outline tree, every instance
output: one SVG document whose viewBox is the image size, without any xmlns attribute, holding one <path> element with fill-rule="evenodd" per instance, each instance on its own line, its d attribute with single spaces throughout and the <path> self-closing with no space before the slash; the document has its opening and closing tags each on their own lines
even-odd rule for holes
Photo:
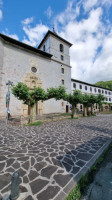
<svg viewBox="0 0 112 200">
<path fill-rule="evenodd" d="M 89 98 L 89 100 L 91 108 L 91 116 L 93 113 L 93 107 L 94 105 L 97 101 L 97 96 L 96 96 L 92 94 L 91 94 Z"/>
<path fill-rule="evenodd" d="M 23 83 L 19 82 L 15 87 L 13 84 L 12 88 L 12 92 L 14 96 L 18 99 L 23 101 L 23 103 L 30 106 L 30 123 L 33 123 L 35 121 L 36 117 L 36 102 L 39 101 L 43 101 L 53 98 L 57 99 L 55 100 L 65 99 L 66 95 L 66 92 L 64 87 L 60 86 L 57 88 L 52 88 L 54 87 L 47 89 L 47 92 L 45 92 L 42 88 L 38 87 L 39 88 L 35 87 L 34 87 L 33 91 L 30 91 L 29 87 Z"/>
<path fill-rule="evenodd" d="M 35 86 L 33 91 L 30 91 L 29 87 L 23 83 L 19 82 L 15 87 L 13 84 L 12 89 L 12 94 L 18 99 L 23 101 L 23 103 L 30 106 L 30 123 L 33 123 L 35 121 L 36 117 L 36 102 L 42 100 L 40 101 L 45 101 L 47 99 L 47 95 L 45 91 L 42 88 L 38 87 L 37 89 Z"/>
<path fill-rule="evenodd" d="M 47 90 L 47 97 L 48 99 L 55 98 L 56 100 L 60 100 L 61 99 L 66 100 L 66 92 L 65 87 L 61 86 L 57 87 L 59 88 L 54 88 L 52 87 L 48 89 Z"/>
<path fill-rule="evenodd" d="M 72 106 L 72 115 L 71 116 L 72 118 L 77 116 L 76 112 L 76 108 L 77 104 L 82 102 L 82 94 L 79 90 L 75 90 L 74 89 L 73 94 L 66 95 L 65 98 Z"/>
<path fill-rule="evenodd" d="M 89 95 L 85 93 L 86 94 L 82 95 L 82 102 L 84 109 L 84 116 L 87 116 L 87 108 L 90 107 L 90 95 Z"/>
<path fill-rule="evenodd" d="M 96 104 L 97 102 L 99 106 L 99 110 L 100 112 L 104 99 L 105 101 L 105 97 L 103 95 L 99 94 L 98 96 L 97 94 Z"/>
</svg>

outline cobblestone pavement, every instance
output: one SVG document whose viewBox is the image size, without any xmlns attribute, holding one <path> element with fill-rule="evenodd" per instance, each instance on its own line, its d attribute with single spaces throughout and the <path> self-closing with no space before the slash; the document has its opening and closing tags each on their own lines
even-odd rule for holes
<svg viewBox="0 0 112 200">
<path fill-rule="evenodd" d="M 98 115 L 97 117 L 83 118 L 76 120 L 65 120 L 56 122 L 52 122 L 35 127 L 26 127 L 8 126 L 7 128 L 4 122 L 0 121 L 0 195 L 3 196 L 9 192 L 10 188 L 10 182 L 11 176 L 15 170 L 19 170 L 21 178 L 20 189 L 20 199 L 31 200 L 48 200 L 65 199 L 65 197 L 70 190 L 71 184 L 75 179 L 82 169 L 94 158 L 96 154 L 107 142 L 111 140 L 112 134 L 112 115 Z"/>
</svg>

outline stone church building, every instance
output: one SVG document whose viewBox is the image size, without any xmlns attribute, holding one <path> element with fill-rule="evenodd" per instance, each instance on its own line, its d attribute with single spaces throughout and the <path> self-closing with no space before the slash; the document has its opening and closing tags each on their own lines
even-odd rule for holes
<svg viewBox="0 0 112 200">
<path fill-rule="evenodd" d="M 72 44 L 59 36 L 54 32 L 48 31 L 43 39 L 37 48 L 28 45 L 11 38 L 5 35 L 0 34 L 0 117 L 6 116 L 6 107 L 5 103 L 6 99 L 6 94 L 8 89 L 6 83 L 8 80 L 12 81 L 15 85 L 19 82 L 24 82 L 31 90 L 35 86 L 39 86 L 46 90 L 48 88 L 53 87 L 57 87 L 61 85 L 65 86 L 67 93 L 71 93 L 71 69 L 70 62 L 69 49 L 72 45 Z M 36 113 L 40 115 L 42 114 L 53 113 L 65 112 L 69 110 L 69 105 L 61 100 L 56 102 L 53 98 L 44 102 L 37 102 L 36 109 Z M 12 116 L 22 115 L 24 116 L 28 116 L 29 112 L 28 106 L 23 104 L 22 102 L 18 100 L 11 94 L 10 101 L 10 112 Z"/>
</svg>

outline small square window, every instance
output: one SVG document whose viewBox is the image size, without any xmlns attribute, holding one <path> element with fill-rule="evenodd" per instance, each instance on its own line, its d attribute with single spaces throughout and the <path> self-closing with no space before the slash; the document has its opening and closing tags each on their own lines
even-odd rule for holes
<svg viewBox="0 0 112 200">
<path fill-rule="evenodd" d="M 62 85 L 64 85 L 64 80 L 62 78 L 61 83 L 62 81 Z"/>
<path fill-rule="evenodd" d="M 64 68 L 61 68 L 61 73 L 64 74 Z"/>
<path fill-rule="evenodd" d="M 63 61 L 64 60 L 64 56 L 62 54 L 61 56 L 61 60 Z"/>
</svg>

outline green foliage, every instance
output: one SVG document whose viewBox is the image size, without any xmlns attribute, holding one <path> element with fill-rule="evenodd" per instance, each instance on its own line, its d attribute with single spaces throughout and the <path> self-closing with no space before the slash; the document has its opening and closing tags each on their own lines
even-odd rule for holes
<svg viewBox="0 0 112 200">
<path fill-rule="evenodd" d="M 74 89 L 73 94 L 69 94 L 67 97 L 67 100 L 71 105 L 76 107 L 77 104 L 82 102 L 82 94 L 79 90 L 75 90 Z"/>
<path fill-rule="evenodd" d="M 28 105 L 31 99 L 30 94 L 29 87 L 28 89 L 27 85 L 24 84 L 20 82 L 15 86 L 13 84 L 12 89 L 12 94 L 19 100 L 23 100 L 24 104 L 27 104 Z"/>
<path fill-rule="evenodd" d="M 57 100 L 63 99 L 66 100 L 66 95 L 67 97 L 66 92 L 66 91 L 64 87 L 62 86 L 57 87 L 59 88 L 54 88 L 52 87 L 48 89 L 47 90 L 47 97 L 48 99 L 53 98 L 55 98 Z"/>
<path fill-rule="evenodd" d="M 91 103 L 90 102 L 90 95 L 89 95 L 85 93 L 86 94 L 82 95 L 82 103 L 84 106 L 85 107 L 89 107 Z"/>
<path fill-rule="evenodd" d="M 100 81 L 95 84 L 97 86 L 99 86 L 112 90 L 112 80 L 110 81 Z"/>
<path fill-rule="evenodd" d="M 97 96 L 96 96 L 92 94 L 91 94 L 89 98 L 90 105 L 91 104 L 95 104 L 97 101 Z"/>
<path fill-rule="evenodd" d="M 79 200 L 81 196 L 80 190 L 80 186 L 78 185 L 77 185 L 68 196 L 66 200 Z"/>
</svg>

